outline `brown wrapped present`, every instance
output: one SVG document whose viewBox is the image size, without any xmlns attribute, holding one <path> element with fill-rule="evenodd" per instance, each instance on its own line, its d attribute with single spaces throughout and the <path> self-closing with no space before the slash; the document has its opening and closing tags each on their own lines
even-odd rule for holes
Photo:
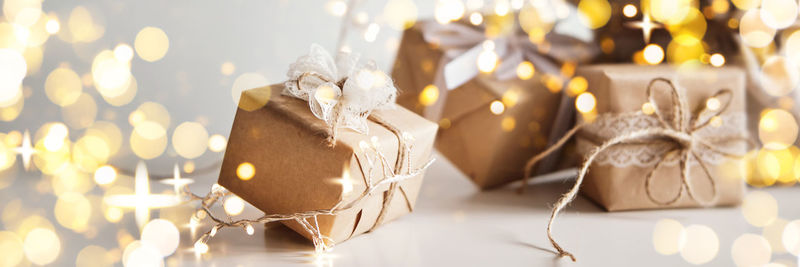
<svg viewBox="0 0 800 267">
<path fill-rule="evenodd" d="M 398 97 L 398 103 L 440 124 L 441 128 L 437 138 L 436 148 L 482 189 L 491 188 L 521 179 L 523 166 L 526 160 L 543 149 L 555 132 L 562 131 L 569 127 L 571 118 L 557 118 L 558 108 L 570 108 L 562 104 L 561 85 L 569 79 L 563 77 L 553 57 L 561 59 L 569 58 L 582 59 L 592 54 L 590 47 L 582 47 L 578 40 L 553 34 L 546 39 L 551 42 L 545 57 L 544 49 L 529 42 L 526 34 L 521 37 L 511 36 L 487 39 L 483 29 L 457 22 L 442 25 L 432 21 L 423 21 L 404 32 L 392 75 L 399 87 L 404 89 Z M 499 63 L 493 73 L 481 73 L 476 65 L 476 58 L 487 52 L 487 46 L 499 59 Z M 522 61 L 534 67 L 537 75 L 526 74 L 523 67 L 519 76 L 516 70 Z M 543 81 L 550 83 L 548 88 Z M 540 173 L 548 171 L 540 169 Z"/>
<path fill-rule="evenodd" d="M 561 141 L 569 140 L 573 135 L 577 137 L 577 149 L 585 158 L 574 187 L 557 202 L 551 217 L 550 224 L 558 213 L 581 192 L 609 211 L 689 207 L 704 207 L 739 204 L 745 188 L 738 162 L 746 152 L 748 141 L 746 126 L 744 75 L 739 69 L 723 68 L 683 67 L 679 69 L 670 66 L 594 65 L 580 68 L 578 73 L 586 78 L 591 85 L 586 96 L 593 95 L 596 100 L 583 103 L 579 95 L 577 106 L 584 106 L 583 113 L 578 116 L 580 122 Z M 553 241 L 548 224 L 548 236 L 561 256 L 572 256 Z M 530 163 L 534 164 L 543 155 L 537 155 Z"/>
<path fill-rule="evenodd" d="M 243 93 L 231 132 L 218 183 L 267 214 L 285 214 L 302 218 L 293 220 L 282 220 L 286 225 L 317 243 L 319 235 L 323 236 L 326 248 L 332 242 L 341 242 L 412 211 L 417 199 L 425 168 L 429 166 L 437 125 L 401 107 L 372 110 L 365 115 L 349 102 L 356 98 L 361 103 L 368 103 L 370 99 L 359 99 L 347 93 L 363 91 L 350 89 L 365 84 L 360 81 L 364 76 L 339 79 L 334 69 L 333 74 L 320 71 L 306 71 L 303 64 L 295 64 L 290 72 L 289 90 L 282 84 L 248 90 Z M 341 118 L 354 109 L 360 118 Z M 313 47 L 311 56 L 299 60 L 314 60 L 317 47 Z M 299 96 L 315 98 L 307 102 Z M 242 175 L 241 167 L 250 168 Z M 377 79 L 365 85 L 378 84 Z M 348 129 L 335 129 L 344 124 Z M 394 94 L 387 97 L 393 102 Z M 319 216 L 302 216 L 313 213 Z M 330 98 L 341 94 L 342 98 Z"/>
</svg>

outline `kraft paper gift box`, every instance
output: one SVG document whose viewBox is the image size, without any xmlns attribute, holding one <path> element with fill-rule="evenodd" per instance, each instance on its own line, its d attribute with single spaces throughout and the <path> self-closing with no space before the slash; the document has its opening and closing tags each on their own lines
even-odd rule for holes
<svg viewBox="0 0 800 267">
<path fill-rule="evenodd" d="M 706 126 L 695 132 L 706 140 L 721 140 L 746 133 L 746 97 L 744 72 L 735 68 L 715 68 L 677 69 L 671 66 L 640 66 L 628 64 L 614 65 L 595 65 L 578 68 L 578 75 L 585 76 L 590 85 L 588 91 L 595 96 L 596 102 L 595 119 L 577 135 L 577 150 L 586 155 L 594 148 L 613 137 L 643 129 L 659 126 L 654 115 L 642 116 L 648 108 L 647 87 L 654 78 L 665 78 L 683 88 L 691 115 L 695 117 L 697 111 L 709 103 L 709 99 L 720 89 L 727 89 L 731 91 L 729 106 Z M 645 178 L 653 169 L 659 158 L 667 154 L 667 148 L 645 143 L 621 145 L 601 153 L 589 168 L 581 189 L 582 193 L 609 211 L 690 207 L 700 207 L 701 203 L 689 197 L 681 182 L 680 167 L 677 160 L 667 161 L 652 175 L 651 195 L 655 202 L 648 197 L 645 187 Z M 744 179 L 739 170 L 737 159 L 703 151 L 696 151 L 705 163 L 717 188 L 717 195 L 713 195 L 712 184 L 696 161 L 689 161 L 689 171 L 688 182 L 697 196 L 704 201 L 717 198 L 711 205 L 722 206 L 740 204 L 745 188 Z M 747 141 L 735 139 L 713 144 L 722 151 L 743 155 L 747 149 Z M 670 90 L 665 82 L 657 82 L 652 86 Z M 666 205 L 662 203 L 676 197 L 682 189 L 680 197 L 673 203 Z M 717 97 L 714 103 L 724 105 L 728 100 Z M 617 119 L 602 119 L 610 114 L 616 114 Z M 589 117 L 578 113 L 578 121 Z M 619 114 L 637 115 L 620 118 Z M 645 121 L 642 117 L 650 117 Z"/>
<path fill-rule="evenodd" d="M 327 125 L 311 113 L 308 102 L 282 95 L 284 85 L 280 84 L 244 91 L 232 128 L 218 183 L 256 207 L 268 214 L 282 214 L 329 209 L 341 201 L 347 202 L 358 197 L 366 189 L 367 175 L 371 172 L 373 184 L 386 177 L 377 165 L 370 171 L 366 168 L 374 153 L 367 152 L 366 144 L 375 145 L 378 151 L 384 155 L 387 162 L 394 164 L 398 156 L 398 136 L 383 126 L 368 119 L 368 135 L 345 129 L 340 129 L 333 148 L 327 144 L 325 132 Z M 423 177 L 422 173 L 401 181 L 391 199 L 387 199 L 389 184 L 378 189 L 351 208 L 332 215 L 318 216 L 319 232 L 337 243 L 373 229 L 384 202 L 389 201 L 383 222 L 388 222 L 412 211 L 416 203 Z M 423 168 L 430 159 L 433 144 L 438 126 L 399 106 L 395 109 L 373 111 L 373 115 L 379 116 L 401 130 L 411 145 L 410 163 L 409 168 Z M 237 168 L 244 163 L 251 163 L 255 168 L 255 175 L 249 180 L 240 179 L 237 175 Z M 281 222 L 308 238 L 312 238 L 299 223 L 290 220 Z M 364 166 L 366 173 L 361 173 Z"/>
<path fill-rule="evenodd" d="M 436 148 L 479 187 L 485 189 L 501 186 L 522 178 L 524 165 L 527 159 L 544 149 L 555 133 L 563 131 L 570 125 L 571 117 L 558 114 L 560 109 L 572 107 L 561 95 L 560 88 L 568 79 L 542 74 L 546 68 L 559 74 L 559 67 L 548 61 L 547 65 L 534 63 L 537 74 L 526 81 L 515 76 L 509 79 L 499 79 L 493 74 L 479 74 L 460 85 L 445 92 L 442 83 L 437 82 L 437 70 L 447 52 L 437 44 L 426 41 L 423 28 L 434 22 L 424 21 L 404 31 L 392 75 L 401 92 L 397 100 L 399 104 L 440 124 L 440 129 L 437 137 Z M 558 47 L 563 55 L 574 53 L 576 58 L 587 58 L 591 48 L 579 49 L 574 40 L 566 40 L 574 45 Z M 437 84 L 439 93 L 434 104 L 425 105 L 426 97 L 424 91 L 427 86 Z M 553 170 L 554 161 L 537 170 L 540 174 Z M 555 89 L 549 89 L 544 85 L 545 78 L 549 78 Z M 450 22 L 451 26 L 463 26 L 456 22 Z M 475 65 L 475 60 L 464 63 Z"/>
</svg>

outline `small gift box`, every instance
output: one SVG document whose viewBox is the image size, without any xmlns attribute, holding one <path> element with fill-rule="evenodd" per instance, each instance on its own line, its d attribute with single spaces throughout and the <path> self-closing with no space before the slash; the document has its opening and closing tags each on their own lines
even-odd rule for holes
<svg viewBox="0 0 800 267">
<path fill-rule="evenodd" d="M 299 59 L 290 69 L 288 82 L 244 91 L 233 124 L 218 183 L 272 217 L 295 218 L 282 221 L 289 227 L 318 243 L 328 246 L 371 230 L 380 225 L 412 211 L 415 205 L 422 181 L 424 169 L 429 165 L 437 126 L 414 113 L 394 104 L 395 90 L 390 78 L 369 64 L 362 68 L 355 67 L 356 57 L 341 54 L 335 62 L 321 47 L 313 46 L 310 54 Z"/>
<path fill-rule="evenodd" d="M 585 96 L 579 96 L 576 104 L 581 107 L 577 125 L 556 143 L 562 144 L 575 136 L 577 150 L 585 159 L 578 173 L 575 185 L 555 203 L 547 229 L 548 237 L 560 256 L 575 258 L 554 240 L 551 231 L 556 216 L 581 192 L 609 211 L 690 207 L 705 207 L 737 204 L 741 201 L 745 187 L 739 165 L 749 142 L 746 125 L 744 75 L 741 70 L 730 68 L 706 68 L 694 66 L 685 66 L 677 69 L 671 66 L 593 65 L 577 69 L 579 74 L 586 78 L 590 86 Z M 548 151 L 532 158 L 529 164 L 536 164 Z"/>
<path fill-rule="evenodd" d="M 496 187 L 522 178 L 523 166 L 528 158 L 544 149 L 553 136 L 569 127 L 571 118 L 557 116 L 559 108 L 569 108 L 569 102 L 562 104 L 561 88 L 570 79 L 563 76 L 558 62 L 565 60 L 575 61 L 588 58 L 594 53 L 594 49 L 577 39 L 552 33 L 546 39 L 549 43 L 533 44 L 522 30 L 503 36 L 487 36 L 484 29 L 461 22 L 452 22 L 443 25 L 433 21 L 422 21 L 404 32 L 392 75 L 402 90 L 397 103 L 440 124 L 436 148 L 482 189 Z M 485 73 L 478 64 L 493 68 L 491 73 Z M 489 57 L 489 63 L 480 60 Z M 540 168 L 539 173 L 548 172 Z"/>
<path fill-rule="evenodd" d="M 595 157 L 583 183 L 582 193 L 610 211 L 663 208 L 694 207 L 717 205 L 734 205 L 740 202 L 745 188 L 744 181 L 738 171 L 735 155 L 746 153 L 746 130 L 745 82 L 743 72 L 736 68 L 694 69 L 676 69 L 667 65 L 655 67 L 630 65 L 596 65 L 578 68 L 578 73 L 586 78 L 590 85 L 589 90 L 597 99 L 594 114 L 580 114 L 579 120 L 589 119 L 576 137 L 577 151 L 585 156 L 591 155 L 595 148 L 613 139 L 648 130 L 654 131 L 651 135 L 622 141 L 605 149 Z M 679 134 L 679 137 L 665 136 L 663 132 Z"/>
</svg>

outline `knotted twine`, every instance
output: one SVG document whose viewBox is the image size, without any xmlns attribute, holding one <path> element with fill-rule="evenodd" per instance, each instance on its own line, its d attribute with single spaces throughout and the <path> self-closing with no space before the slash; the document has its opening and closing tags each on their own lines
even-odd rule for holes
<svg viewBox="0 0 800 267">
<path fill-rule="evenodd" d="M 559 257 L 570 257 L 572 261 L 576 261 L 575 256 L 561 247 L 552 236 L 552 229 L 555 223 L 555 218 L 566 206 L 574 200 L 592 163 L 598 155 L 613 147 L 629 144 L 646 145 L 671 145 L 671 149 L 667 150 L 657 161 L 653 169 L 648 172 L 645 178 L 645 189 L 647 197 L 654 203 L 661 205 L 669 205 L 678 201 L 682 196 L 685 190 L 690 199 L 705 207 L 714 205 L 718 199 L 718 186 L 713 176 L 702 159 L 698 156 L 698 152 L 704 150 L 713 152 L 729 158 L 740 158 L 744 155 L 724 151 L 718 148 L 723 143 L 734 141 L 751 141 L 747 136 L 741 135 L 730 136 L 709 140 L 696 134 L 696 131 L 708 126 L 712 119 L 716 118 L 726 110 L 732 101 L 733 92 L 728 89 L 721 89 L 707 99 L 719 100 L 720 106 L 703 105 L 699 112 L 691 113 L 683 88 L 677 87 L 669 80 L 665 78 L 655 78 L 649 83 L 646 91 L 648 100 L 654 107 L 654 114 L 660 123 L 660 127 L 638 130 L 610 138 L 600 145 L 587 155 L 578 173 L 576 181 L 572 188 L 559 199 L 554 206 L 547 227 L 547 236 L 552 245 L 557 251 Z M 678 155 L 681 172 L 680 189 L 675 196 L 665 201 L 658 200 L 653 197 L 650 186 L 652 180 L 666 159 Z M 530 159 L 525 166 L 525 174 L 520 191 L 524 188 L 536 164 L 542 159 L 557 150 L 588 124 L 584 122 L 576 126 L 566 133 L 561 139 L 548 149 Z M 689 162 L 693 159 L 701 167 L 712 188 L 711 198 L 707 200 L 699 199 L 689 180 L 691 180 Z M 654 85 L 659 82 L 665 83 L 669 89 L 668 99 L 671 104 L 666 111 L 659 106 L 662 95 L 653 94 Z"/>
<path fill-rule="evenodd" d="M 327 140 L 329 146 L 335 146 L 339 128 L 348 128 L 363 134 L 368 134 L 367 118 L 393 133 L 398 141 L 398 152 L 393 171 L 383 167 L 384 178 L 401 177 L 411 173 L 410 160 L 412 146 L 408 143 L 413 137 L 379 116 L 371 113 L 373 110 L 394 108 L 397 91 L 391 79 L 384 73 L 378 70 L 374 62 L 370 61 L 362 66 L 357 66 L 359 55 L 340 51 L 335 60 L 327 51 L 317 44 L 313 44 L 308 55 L 303 56 L 290 66 L 288 73 L 289 79 L 285 84 L 284 94 L 306 101 L 314 115 L 325 122 L 329 128 Z M 390 203 L 402 179 L 390 183 L 389 188 L 384 197 L 381 210 L 375 222 L 369 231 L 373 230 L 384 221 Z M 372 184 L 372 165 L 368 170 L 359 162 L 361 172 L 367 176 L 368 183 Z M 373 149 L 382 166 L 388 165 L 385 156 L 376 149 Z"/>
</svg>

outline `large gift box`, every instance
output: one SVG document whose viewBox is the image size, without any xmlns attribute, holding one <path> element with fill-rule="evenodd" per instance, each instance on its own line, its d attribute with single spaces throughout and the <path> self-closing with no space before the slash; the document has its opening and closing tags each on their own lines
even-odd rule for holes
<svg viewBox="0 0 800 267">
<path fill-rule="evenodd" d="M 586 157 L 597 151 L 580 191 L 609 211 L 662 208 L 692 207 L 739 204 L 745 188 L 737 156 L 747 152 L 746 124 L 745 79 L 742 71 L 734 68 L 687 67 L 678 69 L 671 66 L 595 65 L 578 68 L 578 74 L 584 76 L 590 84 L 588 92 L 596 97 L 596 105 L 593 111 L 578 114 L 578 120 L 588 123 L 577 134 L 577 150 Z M 609 145 L 602 151 L 595 150 L 602 145 Z M 643 134 L 640 139 L 629 136 Z"/>
<path fill-rule="evenodd" d="M 478 73 L 475 59 L 487 43 L 483 30 L 460 22 L 452 22 L 446 25 L 440 25 L 432 21 L 423 21 L 404 31 L 392 75 L 402 90 L 398 98 L 399 104 L 440 124 L 436 148 L 482 189 L 496 187 L 522 178 L 525 161 L 546 147 L 554 133 L 569 126 L 571 117 L 557 118 L 558 109 L 570 106 L 562 104 L 561 87 L 568 79 L 561 76 L 560 67 L 550 58 L 539 53 L 535 46 L 529 43 L 514 48 L 512 39 L 493 39 L 490 44 L 507 56 L 500 58 L 501 63 L 493 73 Z M 585 58 L 588 50 L 562 44 L 567 42 L 578 43 L 574 40 L 551 38 L 562 41 L 560 46 L 553 44 L 550 53 L 561 54 L 565 57 Z M 518 76 L 516 70 L 522 59 L 532 61 L 536 74 L 532 76 Z M 557 121 L 563 122 L 560 127 L 555 125 Z"/>
<path fill-rule="evenodd" d="M 297 220 L 281 220 L 284 224 L 318 243 L 319 237 L 315 233 L 325 237 L 324 243 L 344 241 L 412 211 L 415 205 L 425 170 L 430 163 L 437 125 L 404 108 L 394 105 L 394 88 L 390 84 L 385 108 L 363 111 L 359 110 L 357 105 L 374 104 L 369 95 L 359 95 L 379 92 L 369 88 L 372 84 L 391 83 L 387 76 L 374 69 L 350 71 L 343 68 L 350 59 L 338 60 L 339 72 L 351 75 L 349 79 L 336 74 L 332 59 L 319 46 L 314 46 L 310 55 L 302 58 L 290 69 L 290 82 L 244 91 L 233 124 L 218 183 L 266 213 L 303 217 Z M 339 116 L 351 111 L 351 120 L 346 122 Z M 303 214 L 318 214 L 309 218 Z M 331 128 L 342 124 L 347 127 Z M 295 88 L 285 88 L 296 84 Z M 308 229 L 318 229 L 318 233 Z"/>
</svg>

